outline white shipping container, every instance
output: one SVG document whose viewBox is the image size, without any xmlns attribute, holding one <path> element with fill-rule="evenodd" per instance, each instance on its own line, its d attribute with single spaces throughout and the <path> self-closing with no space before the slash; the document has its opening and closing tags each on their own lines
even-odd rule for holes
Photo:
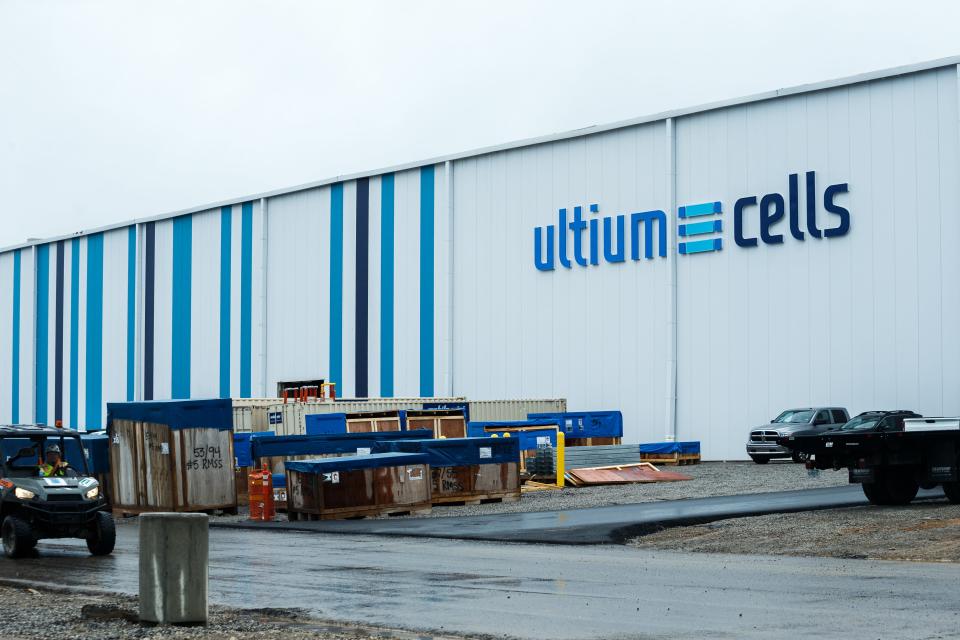
<svg viewBox="0 0 960 640">
<path fill-rule="evenodd" d="M 526 420 L 529 413 L 553 413 L 566 412 L 566 399 L 520 399 L 518 400 L 493 400 L 469 401 L 470 421 L 505 421 Z"/>
</svg>

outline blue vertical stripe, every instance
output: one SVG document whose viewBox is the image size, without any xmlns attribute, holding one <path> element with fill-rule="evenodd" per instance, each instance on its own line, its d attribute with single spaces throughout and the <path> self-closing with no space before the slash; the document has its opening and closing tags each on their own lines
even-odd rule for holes
<svg viewBox="0 0 960 640">
<path fill-rule="evenodd" d="M 381 178 L 381 250 L 380 359 L 380 396 L 391 398 L 394 394 L 394 226 L 394 174 L 386 174 Z"/>
<path fill-rule="evenodd" d="M 136 300 L 136 278 L 137 230 L 136 226 L 130 226 L 128 230 L 127 293 L 126 376 L 126 401 L 133 401 L 135 397 L 135 372 Z"/>
<path fill-rule="evenodd" d="M 240 338 L 240 391 L 241 397 L 251 397 L 252 339 L 252 290 L 253 246 L 253 202 L 242 203 L 241 214 L 241 268 L 240 281 L 241 293 Z"/>
<path fill-rule="evenodd" d="M 79 293 L 80 267 L 80 238 L 74 238 L 71 242 L 71 275 L 70 308 L 70 384 L 69 411 L 69 428 L 78 429 L 78 400 L 79 364 L 79 311 L 80 297 Z"/>
<path fill-rule="evenodd" d="M 55 328 L 54 379 L 54 425 L 62 424 L 63 414 L 63 346 L 64 286 L 65 258 L 65 242 L 62 240 L 57 243 L 55 295 L 55 316 L 54 320 Z"/>
<path fill-rule="evenodd" d="M 342 394 L 342 365 L 343 273 L 343 187 L 342 183 L 335 183 L 331 188 L 330 272 L 330 316 L 329 327 L 330 331 L 329 340 L 330 362 L 329 371 L 330 381 L 334 383 L 336 392 L 338 396 Z"/>
<path fill-rule="evenodd" d="M 12 352 L 11 363 L 12 371 L 11 394 L 11 422 L 17 425 L 20 421 L 20 332 L 21 308 L 20 304 L 21 286 L 21 250 L 14 250 L 13 259 L 13 281 L 12 320 Z"/>
<path fill-rule="evenodd" d="M 147 222 L 144 229 L 144 278 L 143 341 L 144 348 L 143 355 L 143 400 L 153 400 L 154 364 L 155 278 L 155 222 Z"/>
<path fill-rule="evenodd" d="M 434 191 L 435 173 L 433 165 L 420 169 L 420 396 L 429 397 L 434 395 L 434 236 L 435 231 L 434 210 Z"/>
<path fill-rule="evenodd" d="M 35 394 L 35 412 L 34 419 L 37 424 L 47 424 L 49 345 L 49 245 L 41 245 L 37 248 L 36 257 L 36 285 L 35 368 L 36 373 Z"/>
<path fill-rule="evenodd" d="M 88 237 L 87 242 L 86 318 L 85 385 L 85 425 L 87 429 L 103 427 L 102 410 L 102 359 L 103 307 L 103 235 L 98 233 Z"/>
<path fill-rule="evenodd" d="M 172 286 L 172 323 L 171 398 L 189 398 L 191 383 L 191 351 L 192 255 L 192 216 L 186 215 L 173 219 Z"/>
<path fill-rule="evenodd" d="M 220 274 L 220 311 L 219 394 L 221 398 L 229 398 L 231 394 L 230 364 L 231 334 L 231 274 L 232 257 L 231 253 L 232 241 L 232 206 L 223 206 L 221 210 Z"/>
<path fill-rule="evenodd" d="M 368 330 L 369 294 L 369 178 L 359 178 L 356 184 L 356 221 L 355 326 L 355 397 L 368 397 L 368 358 L 369 334 Z"/>
</svg>

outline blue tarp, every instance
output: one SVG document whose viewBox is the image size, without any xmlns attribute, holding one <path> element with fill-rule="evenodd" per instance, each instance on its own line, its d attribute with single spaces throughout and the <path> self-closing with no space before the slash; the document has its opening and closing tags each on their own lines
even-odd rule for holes
<svg viewBox="0 0 960 640">
<path fill-rule="evenodd" d="M 434 434 L 429 430 L 416 430 L 412 431 L 371 433 L 272 436 L 256 437 L 251 440 L 251 456 L 254 461 L 259 458 L 276 456 L 281 457 L 307 455 L 336 454 L 356 454 L 358 449 L 367 449 L 372 450 L 376 442 L 397 439 L 429 439 Z"/>
<path fill-rule="evenodd" d="M 109 449 L 110 438 L 104 433 L 98 433 L 90 435 L 82 435 L 81 439 L 86 450 L 88 463 L 92 474 L 102 474 L 110 472 Z"/>
<path fill-rule="evenodd" d="M 639 449 L 640 453 L 655 454 L 672 454 L 676 453 L 689 454 L 700 454 L 700 441 L 686 441 L 684 442 L 664 442 L 640 444 Z"/>
<path fill-rule="evenodd" d="M 113 420 L 120 419 L 145 422 L 166 425 L 175 430 L 194 428 L 208 428 L 222 430 L 232 430 L 233 425 L 232 404 L 231 399 L 213 399 L 209 400 L 182 400 L 112 403 L 107 404 L 108 433 Z"/>
<path fill-rule="evenodd" d="M 414 440 L 395 440 L 380 442 L 375 445 L 374 452 L 399 452 L 422 453 L 427 456 L 431 467 L 442 467 L 519 462 L 521 438 L 484 437 L 486 438 L 461 438 Z"/>
<path fill-rule="evenodd" d="M 234 451 L 237 467 L 248 467 L 253 466 L 252 443 L 252 439 L 260 437 L 271 437 L 276 434 L 272 431 L 258 432 L 234 433 L 233 437 L 234 443 Z"/>
<path fill-rule="evenodd" d="M 547 439 L 551 446 L 557 447 L 557 426 L 555 421 L 545 420 L 529 420 L 525 421 L 491 422 L 472 422 L 468 424 L 468 437 L 488 437 L 495 434 L 501 437 L 508 435 L 510 439 L 518 439 L 520 443 L 519 448 L 524 451 L 535 449 Z M 507 428 L 524 427 L 525 431 L 508 431 Z"/>
<path fill-rule="evenodd" d="M 344 471 L 399 466 L 415 464 L 428 464 L 428 456 L 421 454 L 399 453 L 392 452 L 358 456 L 348 456 L 344 457 L 297 461 L 288 461 L 284 463 L 287 471 L 316 474 Z"/>
<path fill-rule="evenodd" d="M 286 488 L 286 474 L 277 473 L 272 475 L 272 484 L 273 488 Z"/>
<path fill-rule="evenodd" d="M 528 414 L 528 419 L 541 420 L 556 420 L 564 431 L 566 438 L 623 437 L 623 419 L 620 411 L 584 411 L 582 412 L 545 413 L 534 413 Z"/>
<path fill-rule="evenodd" d="M 464 402 L 428 403 L 423 403 L 423 410 L 462 410 L 466 421 L 469 422 L 470 418 L 469 403 Z"/>
<path fill-rule="evenodd" d="M 330 413 L 328 414 L 309 414 L 305 416 L 305 429 L 307 435 L 342 434 L 346 433 L 346 413 Z"/>
</svg>

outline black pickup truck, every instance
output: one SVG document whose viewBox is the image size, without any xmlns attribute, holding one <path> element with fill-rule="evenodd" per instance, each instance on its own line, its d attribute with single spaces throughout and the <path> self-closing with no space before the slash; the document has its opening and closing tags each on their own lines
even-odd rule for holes
<svg viewBox="0 0 960 640">
<path fill-rule="evenodd" d="M 960 503 L 960 418 L 924 418 L 912 411 L 874 411 L 860 414 L 842 426 L 825 432 L 798 432 L 782 437 L 779 444 L 808 455 L 807 469 L 848 469 L 850 483 L 860 483 L 867 499 L 876 505 L 902 505 L 914 500 L 920 487 L 930 490 L 940 484 L 951 503 Z"/>
</svg>

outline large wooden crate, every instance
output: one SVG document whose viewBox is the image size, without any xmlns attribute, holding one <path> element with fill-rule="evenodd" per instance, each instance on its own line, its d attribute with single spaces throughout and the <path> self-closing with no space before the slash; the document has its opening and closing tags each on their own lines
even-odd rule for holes
<svg viewBox="0 0 960 640">
<path fill-rule="evenodd" d="M 394 440 L 377 443 L 374 450 L 419 453 L 426 455 L 431 469 L 431 489 L 432 501 L 434 505 L 455 503 L 476 504 L 485 501 L 515 501 L 521 497 L 520 478 L 520 438 L 496 438 L 490 437 L 419 440 Z"/>
<path fill-rule="evenodd" d="M 407 430 L 424 429 L 432 430 L 435 438 L 463 438 L 467 436 L 466 418 L 461 410 L 410 410 L 405 412 Z"/>
<path fill-rule="evenodd" d="M 293 520 L 338 519 L 397 513 L 428 513 L 431 507 L 430 469 L 425 456 L 419 454 L 386 453 L 380 454 L 288 462 L 286 466 L 287 498 L 288 517 Z"/>
<path fill-rule="evenodd" d="M 237 499 L 233 449 L 231 404 L 229 400 L 197 400 L 108 404 L 108 432 L 110 439 L 111 485 L 112 504 L 115 511 L 126 513 L 165 511 L 187 512 L 191 511 L 236 510 Z"/>
</svg>

